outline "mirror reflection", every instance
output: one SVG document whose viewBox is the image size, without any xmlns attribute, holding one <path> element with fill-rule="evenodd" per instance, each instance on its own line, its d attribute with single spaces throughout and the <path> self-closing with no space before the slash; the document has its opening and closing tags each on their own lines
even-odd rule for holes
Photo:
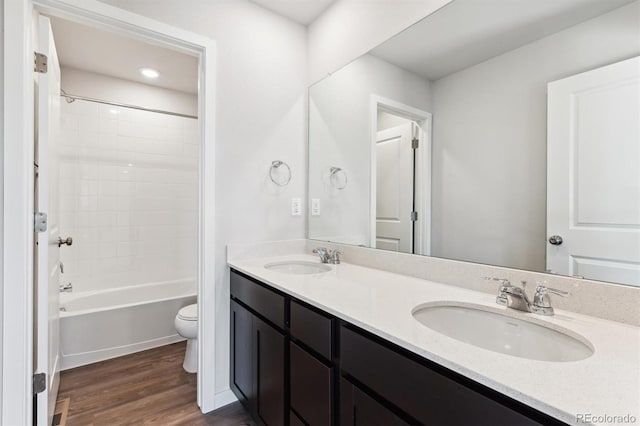
<svg viewBox="0 0 640 426">
<path fill-rule="evenodd" d="M 640 0 L 539 0 L 456 0 L 310 88 L 309 135 L 309 238 L 571 276 L 640 286 Z"/>
</svg>

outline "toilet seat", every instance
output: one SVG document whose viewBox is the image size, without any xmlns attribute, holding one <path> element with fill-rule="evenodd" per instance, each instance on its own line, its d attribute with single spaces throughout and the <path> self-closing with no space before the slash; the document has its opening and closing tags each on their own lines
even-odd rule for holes
<svg viewBox="0 0 640 426">
<path fill-rule="evenodd" d="M 197 304 L 193 304 L 184 307 L 180 309 L 176 317 L 180 319 L 180 320 L 189 321 L 197 321 Z"/>
</svg>

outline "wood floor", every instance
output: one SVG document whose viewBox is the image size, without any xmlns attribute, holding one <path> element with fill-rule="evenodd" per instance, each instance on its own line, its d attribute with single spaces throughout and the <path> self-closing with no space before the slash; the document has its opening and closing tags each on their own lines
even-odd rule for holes
<svg viewBox="0 0 640 426">
<path fill-rule="evenodd" d="M 205 415 L 201 413 L 196 403 L 196 375 L 187 373 L 182 368 L 186 342 L 182 342 L 62 372 L 58 399 L 70 397 L 70 402 L 67 420 L 67 426 L 82 425 L 136 425 L 147 424 L 170 425 L 215 425 L 226 426 L 255 425 L 238 402 Z"/>
</svg>

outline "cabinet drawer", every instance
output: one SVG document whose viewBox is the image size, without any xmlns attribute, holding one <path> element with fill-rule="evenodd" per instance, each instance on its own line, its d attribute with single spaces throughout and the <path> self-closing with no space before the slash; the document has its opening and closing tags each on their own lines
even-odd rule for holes
<svg viewBox="0 0 640 426">
<path fill-rule="evenodd" d="M 283 330 L 285 326 L 285 298 L 273 291 L 245 277 L 234 271 L 231 271 L 230 282 L 232 296 L 240 301 Z"/>
<path fill-rule="evenodd" d="M 493 426 L 504 425 L 533 425 L 538 423 L 506 406 L 499 403 L 416 361 L 349 328 L 342 326 L 341 331 L 341 369 L 373 391 L 403 411 L 423 424 L 453 425 L 468 424 Z"/>
<path fill-rule="evenodd" d="M 306 307 L 292 300 L 290 308 L 290 331 L 292 336 L 311 348 L 328 360 L 331 360 L 332 352 L 332 319 L 313 310 Z"/>
<path fill-rule="evenodd" d="M 312 425 L 331 425 L 332 412 L 331 393 L 331 368 L 325 365 L 313 356 L 294 343 L 290 343 L 290 370 L 291 408 L 300 415 L 306 424 Z"/>
</svg>

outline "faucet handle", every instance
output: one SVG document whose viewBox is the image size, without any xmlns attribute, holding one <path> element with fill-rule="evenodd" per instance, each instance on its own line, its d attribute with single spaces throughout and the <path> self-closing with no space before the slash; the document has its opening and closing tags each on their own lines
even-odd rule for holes
<svg viewBox="0 0 640 426">
<path fill-rule="evenodd" d="M 506 289 L 512 286 L 509 280 L 505 278 L 489 277 L 488 276 L 484 277 L 485 280 L 496 281 L 497 281 L 501 283 L 500 289 L 500 292 L 502 292 Z"/>
<path fill-rule="evenodd" d="M 328 263 L 330 256 L 328 249 L 324 247 L 319 247 L 314 249 L 313 248 L 313 253 L 317 254 L 321 257 L 320 258 L 321 263 Z"/>
<path fill-rule="evenodd" d="M 512 286 L 509 280 L 505 278 L 489 277 L 484 277 L 485 280 L 495 281 L 499 281 L 500 283 L 499 293 L 496 297 L 496 303 L 500 305 L 507 306 L 508 304 L 507 292 Z"/>
<path fill-rule="evenodd" d="M 551 304 L 550 298 L 548 296 L 549 292 L 550 293 L 564 297 L 569 295 L 571 293 L 560 290 L 552 288 L 547 287 L 545 282 L 541 283 L 538 283 L 534 297 L 532 305 L 532 312 L 543 315 L 549 316 L 554 315 L 554 310 Z"/>
<path fill-rule="evenodd" d="M 340 264 L 340 255 L 344 254 L 343 252 L 337 249 L 333 250 L 330 250 L 329 253 L 330 262 L 334 264 Z"/>
<path fill-rule="evenodd" d="M 569 296 L 572 294 L 571 293 L 564 291 L 558 289 L 550 288 L 545 285 L 547 283 L 538 283 L 537 287 L 536 288 L 536 295 L 544 296 L 545 295 L 549 293 L 550 293 L 561 296 L 562 297 Z"/>
</svg>

